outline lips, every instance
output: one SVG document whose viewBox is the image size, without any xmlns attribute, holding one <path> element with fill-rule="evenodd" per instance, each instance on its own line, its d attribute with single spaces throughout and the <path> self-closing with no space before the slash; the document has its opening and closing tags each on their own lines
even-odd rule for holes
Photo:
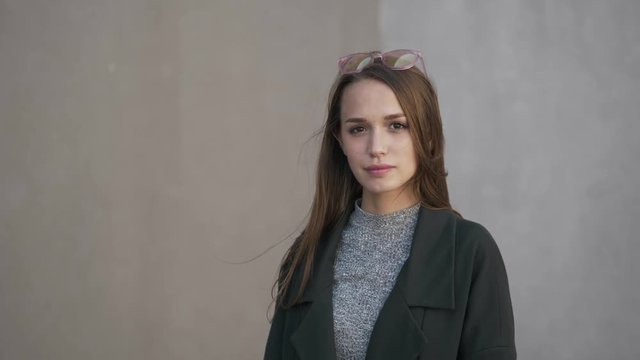
<svg viewBox="0 0 640 360">
<path fill-rule="evenodd" d="M 383 164 L 379 165 L 375 165 L 371 166 L 365 168 L 370 175 L 374 176 L 382 176 L 389 172 L 390 172 L 393 167 L 394 166 Z"/>
</svg>

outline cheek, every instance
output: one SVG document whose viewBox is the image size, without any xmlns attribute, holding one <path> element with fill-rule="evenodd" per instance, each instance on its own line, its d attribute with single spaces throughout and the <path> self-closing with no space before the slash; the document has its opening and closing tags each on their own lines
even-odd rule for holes
<svg viewBox="0 0 640 360">
<path fill-rule="evenodd" d="M 362 153 L 362 146 L 361 142 L 356 139 L 350 138 L 352 139 L 343 140 L 342 149 L 344 154 L 349 158 L 354 158 L 358 156 Z"/>
<path fill-rule="evenodd" d="M 417 167 L 417 157 L 412 143 L 409 139 L 408 141 L 404 142 L 399 148 L 403 158 L 406 159 L 405 162 L 407 165 L 413 168 Z"/>
<path fill-rule="evenodd" d="M 351 164 L 358 162 L 359 157 L 357 149 L 350 147 L 345 146 L 344 149 L 344 153 L 347 158 L 348 162 Z"/>
</svg>

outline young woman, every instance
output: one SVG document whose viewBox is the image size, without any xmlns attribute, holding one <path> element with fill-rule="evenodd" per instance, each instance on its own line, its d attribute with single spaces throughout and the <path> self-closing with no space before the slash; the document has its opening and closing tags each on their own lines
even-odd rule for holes
<svg viewBox="0 0 640 360">
<path fill-rule="evenodd" d="M 386 53 L 374 52 L 348 55 L 338 60 L 340 73 L 332 89 L 317 170 L 316 189 L 308 224 L 283 257 L 277 282 L 276 308 L 265 350 L 265 359 L 448 359 L 503 360 L 516 359 L 513 316 L 506 271 L 498 247 L 490 234 L 483 226 L 463 218 L 450 206 L 443 155 L 444 140 L 436 92 L 427 76 L 420 51 L 396 50 Z"/>
</svg>

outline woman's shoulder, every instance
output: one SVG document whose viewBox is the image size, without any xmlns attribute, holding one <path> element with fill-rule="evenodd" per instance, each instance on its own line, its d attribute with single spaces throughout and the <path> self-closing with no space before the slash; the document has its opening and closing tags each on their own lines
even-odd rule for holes
<svg viewBox="0 0 640 360">
<path fill-rule="evenodd" d="M 433 220 L 443 225 L 447 233 L 453 235 L 453 237 L 458 246 L 485 247 L 492 247 L 496 245 L 494 238 L 488 229 L 483 225 L 473 220 L 467 219 L 450 209 L 439 209 L 434 211 L 439 215 L 433 216 Z"/>
<path fill-rule="evenodd" d="M 492 234 L 485 226 L 478 222 L 463 217 L 455 211 L 451 209 L 437 209 L 423 208 L 416 230 L 417 238 L 422 242 L 426 242 L 426 248 L 431 249 L 437 248 L 442 249 L 449 248 L 456 256 L 456 261 L 457 265 L 473 263 L 474 259 L 491 258 L 496 258 L 500 257 L 500 252 L 497 244 Z"/>
<path fill-rule="evenodd" d="M 460 217 L 456 218 L 456 237 L 459 241 L 470 242 L 477 246 L 491 246 L 495 244 L 495 241 L 492 235 L 486 227 L 478 222 Z"/>
<path fill-rule="evenodd" d="M 503 264 L 502 256 L 497 243 L 490 231 L 483 225 L 475 221 L 458 217 L 456 220 L 456 246 L 458 254 L 468 257 L 471 262 L 477 266 L 489 263 L 496 264 Z"/>
</svg>

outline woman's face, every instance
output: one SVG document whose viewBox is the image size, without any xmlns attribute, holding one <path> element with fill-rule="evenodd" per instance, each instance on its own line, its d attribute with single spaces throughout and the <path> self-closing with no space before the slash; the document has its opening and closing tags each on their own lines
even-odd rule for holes
<svg viewBox="0 0 640 360">
<path fill-rule="evenodd" d="M 343 151 L 347 158 L 351 170 L 357 180 L 363 186 L 363 197 L 385 195 L 401 195 L 403 187 L 414 174 L 417 167 L 417 162 L 408 127 L 408 122 L 394 93 L 387 85 L 380 81 L 369 79 L 364 79 L 351 84 L 344 89 L 341 100 L 340 129 L 339 141 Z"/>
</svg>

